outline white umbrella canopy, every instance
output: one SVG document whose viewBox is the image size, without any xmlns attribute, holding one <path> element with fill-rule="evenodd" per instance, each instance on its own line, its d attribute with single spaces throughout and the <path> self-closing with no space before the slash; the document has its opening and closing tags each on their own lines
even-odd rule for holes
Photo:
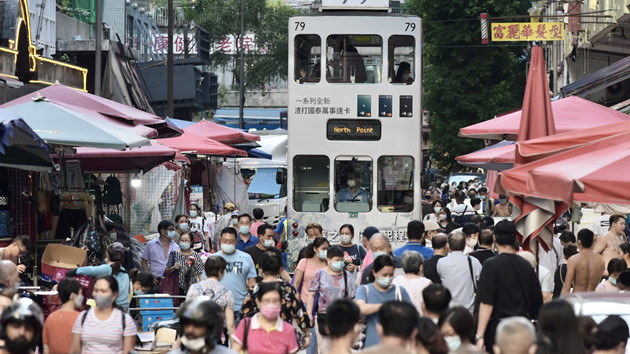
<svg viewBox="0 0 630 354">
<path fill-rule="evenodd" d="M 86 115 L 52 103 L 43 98 L 40 98 L 4 109 L 20 117 L 48 144 L 75 147 L 84 147 L 107 148 L 121 150 L 134 147 L 149 145 L 150 141 L 146 138 L 133 133 L 127 129 L 107 122 L 95 119 Z"/>
</svg>

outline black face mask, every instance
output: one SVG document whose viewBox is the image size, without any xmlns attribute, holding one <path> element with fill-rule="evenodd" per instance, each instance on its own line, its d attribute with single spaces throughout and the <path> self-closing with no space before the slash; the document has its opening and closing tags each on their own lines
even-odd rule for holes
<svg viewBox="0 0 630 354">
<path fill-rule="evenodd" d="M 23 336 L 15 340 L 5 340 L 5 347 L 8 352 L 12 354 L 18 354 L 29 353 L 33 346 L 30 342 L 26 340 Z"/>
</svg>

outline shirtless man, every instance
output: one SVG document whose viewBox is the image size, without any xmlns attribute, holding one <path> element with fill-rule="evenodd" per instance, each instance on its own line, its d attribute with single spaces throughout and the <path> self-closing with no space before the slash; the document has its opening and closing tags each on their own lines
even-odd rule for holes
<svg viewBox="0 0 630 354">
<path fill-rule="evenodd" d="M 493 216 L 503 217 L 507 217 L 511 216 L 512 212 L 512 205 L 510 204 L 507 196 L 500 195 L 499 200 L 500 203 L 494 206 L 494 211 L 492 215 Z"/>
<path fill-rule="evenodd" d="M 621 215 L 612 215 L 610 218 L 610 227 L 608 233 L 598 238 L 592 251 L 603 256 L 605 267 L 612 258 L 622 257 L 623 254 L 620 249 L 620 244 L 625 241 L 625 218 Z"/>
<path fill-rule="evenodd" d="M 604 259 L 598 254 L 593 252 L 592 248 L 594 235 L 592 231 L 588 229 L 579 230 L 577 243 L 580 251 L 579 253 L 569 258 L 567 265 L 567 270 L 566 279 L 561 294 L 565 294 L 569 293 L 573 283 L 573 292 L 577 292 L 594 291 L 596 287 L 600 282 L 605 269 Z"/>
</svg>

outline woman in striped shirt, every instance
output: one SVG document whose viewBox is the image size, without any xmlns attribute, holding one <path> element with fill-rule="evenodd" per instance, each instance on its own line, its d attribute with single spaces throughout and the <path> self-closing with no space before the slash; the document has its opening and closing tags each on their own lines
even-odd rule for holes
<svg viewBox="0 0 630 354">
<path fill-rule="evenodd" d="M 165 271 L 165 275 L 177 271 L 179 281 L 180 293 L 171 295 L 185 295 L 191 285 L 199 281 L 202 273 L 203 273 L 204 263 L 201 258 L 200 254 L 192 250 L 192 236 L 188 233 L 184 233 L 180 236 L 179 245 L 179 249 L 171 252 L 169 255 Z"/>
</svg>

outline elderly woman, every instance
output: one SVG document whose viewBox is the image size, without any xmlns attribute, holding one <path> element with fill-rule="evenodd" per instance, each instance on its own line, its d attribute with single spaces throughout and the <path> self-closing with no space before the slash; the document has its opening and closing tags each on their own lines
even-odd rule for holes
<svg viewBox="0 0 630 354">
<path fill-rule="evenodd" d="M 424 316 L 422 309 L 423 302 L 422 291 L 433 282 L 431 280 L 423 276 L 423 266 L 424 260 L 422 255 L 415 251 L 405 251 L 402 256 L 403 269 L 405 274 L 394 277 L 393 284 L 401 286 L 407 291 L 411 298 L 413 304 L 417 309 L 421 316 Z"/>
</svg>

